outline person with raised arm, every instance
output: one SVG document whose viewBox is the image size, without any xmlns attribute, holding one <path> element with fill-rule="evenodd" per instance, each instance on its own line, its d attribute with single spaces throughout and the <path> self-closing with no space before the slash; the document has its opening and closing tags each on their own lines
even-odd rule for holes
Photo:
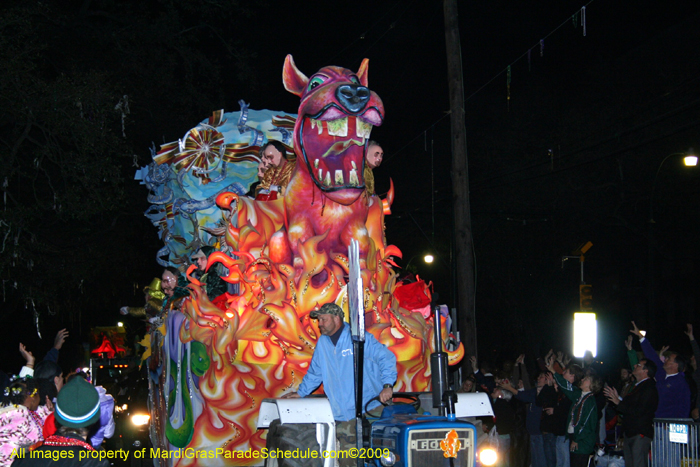
<svg viewBox="0 0 700 467">
<path fill-rule="evenodd" d="M 641 346 L 646 359 L 654 362 L 657 366 L 656 379 L 656 387 L 658 391 L 658 406 L 655 414 L 655 418 L 688 418 L 690 414 L 690 406 L 691 398 L 690 389 L 684 375 L 686 361 L 680 353 L 672 352 L 663 362 L 649 341 L 641 332 L 633 320 L 631 332 L 639 337 Z"/>
<path fill-rule="evenodd" d="M 693 352 L 693 356 L 690 363 L 693 370 L 692 377 L 698 389 L 700 390 L 700 365 L 697 364 L 700 362 L 700 347 L 694 337 L 692 324 L 688 323 L 685 333 L 689 338 Z M 700 419 L 700 397 L 697 397 L 695 405 L 691 409 L 691 417 L 695 420 Z"/>
<path fill-rule="evenodd" d="M 567 430 L 570 440 L 570 467 L 584 467 L 588 465 L 590 458 L 594 453 L 597 435 L 598 419 L 598 411 L 595 396 L 602 388 L 602 381 L 592 369 L 585 372 L 577 365 L 569 365 L 562 376 L 554 371 L 553 360 L 551 356 L 547 363 L 547 368 L 554 376 L 556 382 L 560 389 L 573 403 L 567 419 Z M 577 378 L 579 383 L 575 385 Z"/>
<path fill-rule="evenodd" d="M 546 383 L 548 371 L 544 370 L 538 371 L 536 379 L 536 386 L 533 388 L 525 388 L 523 383 L 529 379 L 526 367 L 524 363 L 525 354 L 521 354 L 516 361 L 516 367 L 519 367 L 522 375 L 517 389 L 508 382 L 501 382 L 500 387 L 504 390 L 511 392 L 517 399 L 527 404 L 526 423 L 526 429 L 530 439 L 531 467 L 547 467 L 551 462 L 555 461 L 555 455 L 553 439 L 551 445 L 551 454 L 548 458 L 545 454 L 544 439 L 540 426 L 542 418 L 542 408 L 537 401 L 537 397 Z"/>
</svg>

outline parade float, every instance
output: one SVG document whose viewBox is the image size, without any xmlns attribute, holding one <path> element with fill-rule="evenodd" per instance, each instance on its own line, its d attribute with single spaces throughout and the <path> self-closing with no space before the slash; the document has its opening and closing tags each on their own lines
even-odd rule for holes
<svg viewBox="0 0 700 467">
<path fill-rule="evenodd" d="M 260 402 L 297 388 L 307 370 L 320 332 L 308 313 L 325 303 L 335 302 L 348 312 L 348 246 L 352 238 L 359 241 L 367 330 L 396 354 L 398 373 L 395 391 L 425 391 L 430 389 L 430 356 L 434 342 L 429 289 L 421 280 L 407 284 L 398 281 L 395 259 L 402 257 L 398 247 L 388 244 L 384 235 L 384 216 L 389 214 L 394 194 L 393 186 L 385 200 L 364 190 L 365 153 L 372 128 L 383 123 L 384 109 L 380 97 L 368 89 L 368 60 L 363 61 L 357 72 L 329 65 L 307 79 L 288 55 L 283 68 L 283 86 L 301 99 L 297 115 L 267 110 L 254 111 L 242 100 L 239 112 L 218 111 L 185 134 L 181 140 L 152 149 L 153 162 L 137 171 L 136 178 L 148 187 L 151 206 L 145 214 L 157 228 L 164 245 L 155 258 L 161 266 L 177 266 L 188 279 L 188 296 L 151 319 L 150 335 L 146 338 L 151 391 L 152 437 L 161 465 L 251 465 L 262 462 L 252 460 L 249 453 L 265 447 L 264 433 L 255 429 Z M 280 140 L 297 159 L 287 189 L 278 199 L 261 201 L 245 195 L 256 180 L 260 147 L 268 140 Z M 218 268 L 229 286 L 224 302 L 212 303 L 189 263 L 191 255 L 204 245 L 217 250 L 208 257 L 208 268 Z M 458 363 L 464 354 L 461 344 L 448 354 L 450 364 Z M 449 316 L 442 316 L 443 342 L 448 341 Z M 187 450 L 204 455 L 179 455 Z"/>
</svg>

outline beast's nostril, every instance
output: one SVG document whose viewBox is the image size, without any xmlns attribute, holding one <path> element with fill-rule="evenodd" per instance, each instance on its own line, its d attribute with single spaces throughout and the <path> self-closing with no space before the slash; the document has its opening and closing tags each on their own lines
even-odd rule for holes
<svg viewBox="0 0 700 467">
<path fill-rule="evenodd" d="M 366 87 L 355 85 L 341 85 L 336 92 L 336 97 L 341 105 L 351 112 L 357 112 L 363 109 L 371 97 L 370 92 Z"/>
</svg>

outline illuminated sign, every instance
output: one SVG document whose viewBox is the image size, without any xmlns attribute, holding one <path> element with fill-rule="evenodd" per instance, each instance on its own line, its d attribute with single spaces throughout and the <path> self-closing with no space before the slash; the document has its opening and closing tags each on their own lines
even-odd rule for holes
<svg viewBox="0 0 700 467">
<path fill-rule="evenodd" d="M 595 358 L 597 354 L 597 328 L 596 313 L 574 313 L 574 342 L 573 355 L 580 358 L 584 356 L 585 351 L 589 350 Z"/>
</svg>

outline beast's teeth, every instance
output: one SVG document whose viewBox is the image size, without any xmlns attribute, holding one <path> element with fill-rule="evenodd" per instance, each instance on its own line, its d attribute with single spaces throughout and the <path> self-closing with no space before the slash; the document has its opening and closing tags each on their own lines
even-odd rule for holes
<svg viewBox="0 0 700 467">
<path fill-rule="evenodd" d="M 357 169 L 356 165 L 354 161 L 351 161 L 351 165 L 354 171 L 355 170 Z"/>
<path fill-rule="evenodd" d="M 324 185 L 329 186 L 331 186 L 331 180 L 330 171 L 328 171 L 324 180 Z"/>
<path fill-rule="evenodd" d="M 334 136 L 346 137 L 348 134 L 348 119 L 349 118 L 345 117 L 334 120 L 326 121 L 327 128 L 328 130 L 328 134 Z"/>
<path fill-rule="evenodd" d="M 370 124 L 365 122 L 359 118 L 356 118 L 356 136 L 368 139 L 370 135 L 373 126 Z"/>
<path fill-rule="evenodd" d="M 323 169 L 320 169 L 319 167 L 318 172 L 318 180 L 321 181 L 323 180 Z"/>
<path fill-rule="evenodd" d="M 357 174 L 357 171 L 354 169 L 352 169 L 349 174 L 349 184 L 352 186 L 359 186 L 359 182 Z"/>
<path fill-rule="evenodd" d="M 314 168 L 318 169 L 319 165 L 319 159 L 315 159 L 314 162 Z"/>
<path fill-rule="evenodd" d="M 323 128 L 323 121 L 316 120 L 314 119 L 310 119 L 311 129 L 318 128 L 318 130 L 317 130 L 319 135 L 322 134 Z"/>
<path fill-rule="evenodd" d="M 344 181 L 343 172 L 342 170 L 336 170 L 335 173 L 335 184 L 338 185 L 344 185 Z"/>
</svg>

